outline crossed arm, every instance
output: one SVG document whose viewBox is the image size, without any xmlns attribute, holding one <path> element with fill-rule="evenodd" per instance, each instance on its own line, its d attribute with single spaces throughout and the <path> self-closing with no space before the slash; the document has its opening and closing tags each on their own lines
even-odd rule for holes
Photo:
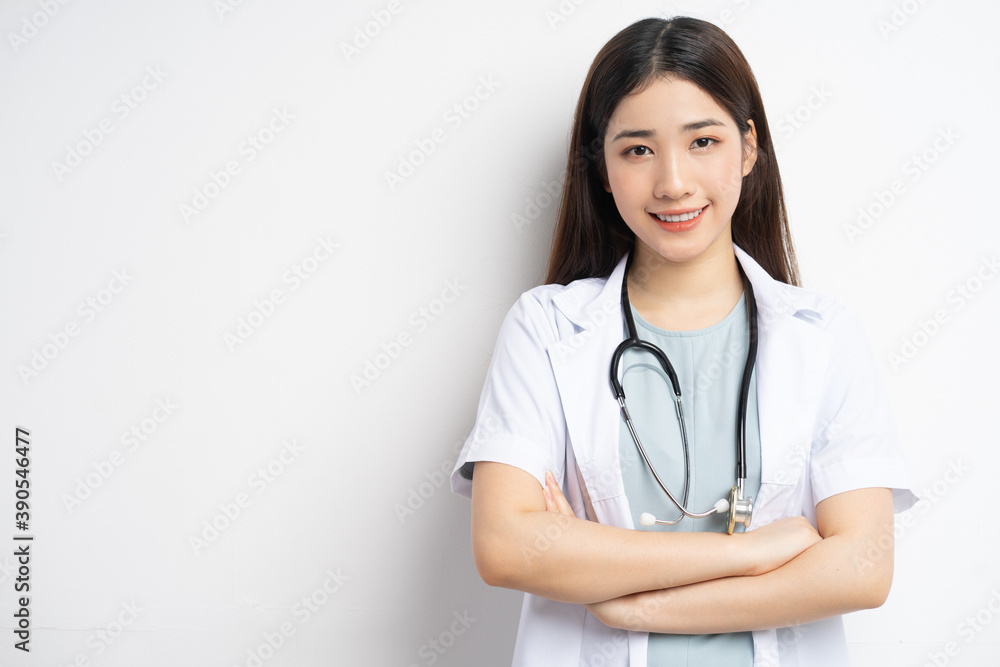
<svg viewBox="0 0 1000 667">
<path fill-rule="evenodd" d="M 889 489 L 869 488 L 837 494 L 816 505 L 818 534 L 803 517 L 783 519 L 744 534 L 674 533 L 627 530 L 576 518 L 551 474 L 541 494 L 535 477 L 517 468 L 498 463 L 478 462 L 473 487 L 473 551 L 479 573 L 487 583 L 529 592 L 559 601 L 587 604 L 591 612 L 610 627 L 649 632 L 697 634 L 751 630 L 796 625 L 883 604 L 892 579 L 892 501 Z"/>
</svg>

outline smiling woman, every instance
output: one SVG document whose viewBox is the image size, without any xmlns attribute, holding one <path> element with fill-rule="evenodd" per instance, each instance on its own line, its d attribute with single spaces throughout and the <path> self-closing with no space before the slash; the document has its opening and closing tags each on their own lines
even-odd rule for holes
<svg viewBox="0 0 1000 667">
<path fill-rule="evenodd" d="M 587 77 L 576 112 L 565 185 L 547 283 L 522 295 L 503 323 L 480 402 L 477 424 L 452 473 L 453 490 L 472 498 L 473 554 L 485 582 L 526 592 L 513 664 L 520 666 L 723 664 L 836 666 L 849 664 L 840 614 L 883 604 L 892 580 L 892 514 L 914 503 L 881 381 L 857 317 L 828 297 L 797 287 L 797 270 L 767 121 L 754 76 L 739 50 L 722 30 L 704 21 L 684 18 L 643 20 L 618 33 L 598 54 Z M 665 509 L 668 518 L 651 522 L 645 508 Z M 882 546 L 876 558 L 866 551 L 872 543 Z"/>
<path fill-rule="evenodd" d="M 707 93 L 687 80 L 664 76 L 653 81 L 641 92 L 629 94 L 620 102 L 610 120 L 605 141 L 606 191 L 613 194 L 618 213 L 636 238 L 635 262 L 644 267 L 661 258 L 677 265 L 704 266 L 729 257 L 729 273 L 735 278 L 735 260 L 732 248 L 731 219 L 739 201 L 742 179 L 752 171 L 756 156 L 756 132 L 752 120 L 748 120 L 749 129 L 743 137 L 734 121 Z M 657 297 L 655 287 L 631 275 L 632 303 L 659 327 L 676 330 L 700 329 L 719 321 L 729 312 L 742 291 L 742 282 L 732 279 L 712 304 L 703 291 L 695 295 L 697 301 L 677 306 L 672 318 L 666 310 L 671 302 Z M 666 296 L 677 292 L 663 285 Z M 656 272 L 662 281 L 666 272 Z"/>
</svg>

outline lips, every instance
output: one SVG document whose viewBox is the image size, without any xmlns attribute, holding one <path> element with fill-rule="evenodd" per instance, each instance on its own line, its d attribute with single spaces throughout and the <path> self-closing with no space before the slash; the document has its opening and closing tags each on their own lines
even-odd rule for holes
<svg viewBox="0 0 1000 667">
<path fill-rule="evenodd" d="M 652 214 L 662 222 L 684 222 L 692 219 L 698 216 L 705 207 L 675 214 Z"/>
<path fill-rule="evenodd" d="M 708 205 L 701 208 L 683 212 L 670 214 L 664 214 L 648 213 L 663 230 L 675 232 L 687 231 L 695 227 L 701 220 Z"/>
</svg>

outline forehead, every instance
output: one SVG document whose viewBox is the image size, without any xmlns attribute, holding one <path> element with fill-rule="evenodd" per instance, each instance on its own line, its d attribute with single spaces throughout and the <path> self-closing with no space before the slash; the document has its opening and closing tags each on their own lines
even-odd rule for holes
<svg viewBox="0 0 1000 667">
<path fill-rule="evenodd" d="M 685 79 L 677 78 L 658 77 L 642 90 L 624 97 L 616 108 L 609 121 L 607 134 L 612 134 L 624 129 L 671 131 L 677 131 L 684 126 L 710 118 L 719 121 L 726 127 L 736 130 L 735 124 L 727 111 L 699 86 Z"/>
</svg>

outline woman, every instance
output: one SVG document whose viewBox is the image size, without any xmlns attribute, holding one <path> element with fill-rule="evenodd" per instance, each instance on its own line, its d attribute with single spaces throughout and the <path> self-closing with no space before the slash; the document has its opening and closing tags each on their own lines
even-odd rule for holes
<svg viewBox="0 0 1000 667">
<path fill-rule="evenodd" d="M 514 665 L 844 665 L 848 661 L 840 614 L 883 604 L 892 578 L 892 514 L 913 504 L 880 377 L 856 317 L 829 298 L 799 288 L 778 170 L 756 81 L 739 49 L 721 30 L 704 21 L 683 18 L 642 20 L 619 33 L 596 55 L 576 111 L 568 171 L 547 284 L 523 294 L 503 323 L 479 406 L 477 424 L 455 466 L 452 489 L 472 498 L 473 549 L 477 567 L 486 583 L 526 591 Z M 666 358 L 632 348 L 612 367 L 614 352 L 630 332 L 664 350 Z M 653 508 L 672 526 L 640 526 L 640 513 Z M 608 382 L 609 371 L 628 399 L 629 418 Z M 709 516 L 697 519 L 682 515 L 678 507 Z M 675 384 L 685 408 L 675 408 Z M 739 499 L 744 513 L 729 512 Z"/>
</svg>

